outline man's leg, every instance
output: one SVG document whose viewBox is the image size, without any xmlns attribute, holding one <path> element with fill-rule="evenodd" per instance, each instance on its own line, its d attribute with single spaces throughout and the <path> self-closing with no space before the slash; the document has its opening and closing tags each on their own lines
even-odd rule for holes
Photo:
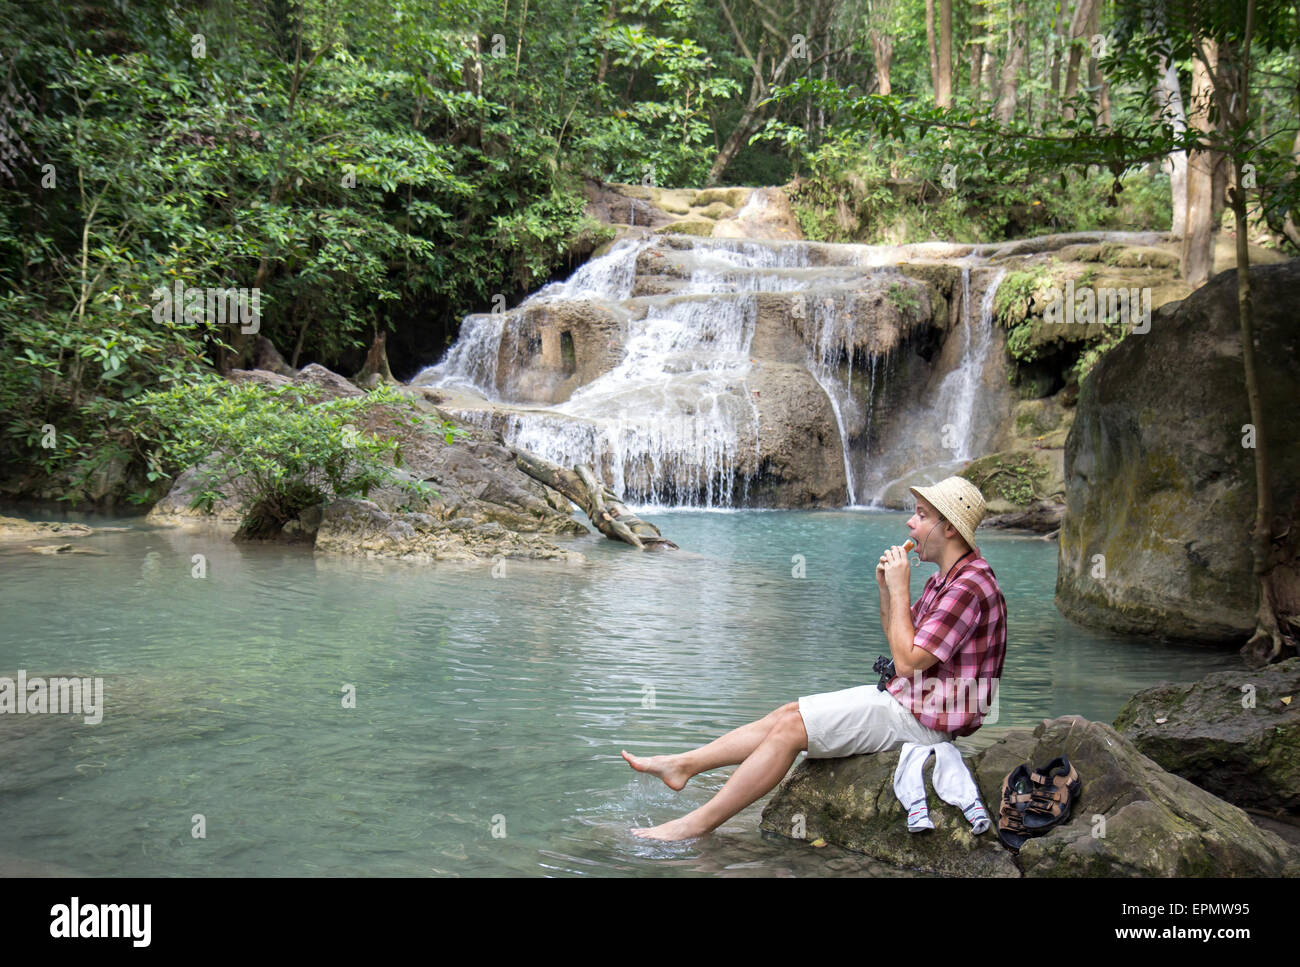
<svg viewBox="0 0 1300 967">
<path fill-rule="evenodd" d="M 636 770 L 658 776 L 671 788 L 678 792 L 695 775 L 718 767 L 742 763 L 759 745 L 783 715 L 793 711 L 798 714 L 798 701 L 786 704 L 760 719 L 737 728 L 704 746 L 684 753 L 643 758 L 630 755 L 624 750 L 621 755 Z"/>
<path fill-rule="evenodd" d="M 681 818 L 656 827 L 634 830 L 633 834 L 643 838 L 678 840 L 696 837 L 710 831 L 775 788 L 786 774 L 800 751 L 807 748 L 807 733 L 796 702 L 793 709 L 788 706 L 778 710 L 775 723 L 758 745 L 744 760 L 719 792 L 707 803 Z"/>
</svg>

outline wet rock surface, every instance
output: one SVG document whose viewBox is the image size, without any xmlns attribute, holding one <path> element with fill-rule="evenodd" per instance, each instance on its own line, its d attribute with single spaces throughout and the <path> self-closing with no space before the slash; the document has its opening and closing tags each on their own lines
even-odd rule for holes
<svg viewBox="0 0 1300 967">
<path fill-rule="evenodd" d="M 1043 721 L 1038 727 L 998 730 L 997 739 L 966 760 L 992 818 L 999 812 L 1002 779 L 1023 761 L 1042 767 L 1061 754 L 1067 755 L 1081 777 L 1082 789 L 1068 821 L 1029 841 L 1014 855 L 998 841 L 995 827 L 976 837 L 959 810 L 939 800 L 926 779 L 934 831 L 918 835 L 906 831 L 906 812 L 891 787 L 898 751 L 838 759 L 804 760 L 778 789 L 763 812 L 762 829 L 768 833 L 811 841 L 819 838 L 897 866 L 957 876 L 1032 877 L 1086 876 L 1091 877 L 1295 876 L 1300 873 L 1300 852 L 1274 833 L 1258 827 L 1243 810 L 1165 770 L 1109 725 L 1071 716 Z"/>
<path fill-rule="evenodd" d="M 1256 670 L 1243 669 L 1213 674 L 1193 683 L 1165 683 L 1137 693 L 1117 716 L 1114 727 L 1160 766 L 1239 806 L 1300 816 L 1300 657 Z"/>
</svg>

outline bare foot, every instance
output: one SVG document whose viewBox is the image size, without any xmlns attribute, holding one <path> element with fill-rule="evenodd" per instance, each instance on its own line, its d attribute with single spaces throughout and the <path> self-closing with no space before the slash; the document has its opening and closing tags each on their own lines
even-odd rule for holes
<svg viewBox="0 0 1300 967">
<path fill-rule="evenodd" d="M 709 831 L 694 828 L 685 817 L 654 827 L 629 830 L 633 835 L 640 838 L 667 841 L 675 841 L 695 838 L 703 835 Z"/>
<path fill-rule="evenodd" d="M 690 773 L 678 763 L 676 756 L 657 756 L 641 758 L 631 755 L 624 750 L 620 753 L 634 770 L 657 776 L 672 790 L 679 791 L 685 786 L 691 777 Z"/>
</svg>

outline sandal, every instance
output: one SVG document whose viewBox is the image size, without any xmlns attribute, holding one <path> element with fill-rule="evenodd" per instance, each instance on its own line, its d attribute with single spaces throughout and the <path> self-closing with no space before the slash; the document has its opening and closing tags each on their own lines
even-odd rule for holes
<svg viewBox="0 0 1300 967">
<path fill-rule="evenodd" d="M 1032 801 L 1034 790 L 1028 765 L 1021 764 L 1004 778 L 1002 793 L 1002 801 L 998 824 L 998 839 L 1013 852 L 1018 852 L 1026 839 L 1035 834 L 1027 828 L 1024 822 L 1025 811 Z"/>
<path fill-rule="evenodd" d="M 1038 835 L 1068 820 L 1074 800 L 1078 797 L 1081 791 L 1081 779 L 1066 756 L 1062 755 L 1032 774 L 1030 778 L 1034 788 L 1031 802 L 1024 811 L 1023 822 L 1032 835 Z"/>
</svg>

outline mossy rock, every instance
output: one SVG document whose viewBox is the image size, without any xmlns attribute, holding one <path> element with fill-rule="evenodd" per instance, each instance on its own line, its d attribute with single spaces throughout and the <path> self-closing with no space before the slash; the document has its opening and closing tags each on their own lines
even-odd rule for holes
<svg viewBox="0 0 1300 967">
<path fill-rule="evenodd" d="M 753 189 L 744 187 L 731 187 L 729 188 L 711 188 L 702 190 L 697 193 L 694 200 L 695 206 L 707 206 L 720 202 L 731 208 L 739 208 L 744 205 Z"/>
<path fill-rule="evenodd" d="M 1107 264 L 1122 268 L 1147 268 L 1178 273 L 1180 262 L 1178 256 L 1161 248 L 1153 246 L 1136 246 L 1108 243 L 1101 247 L 1101 260 Z"/>
<path fill-rule="evenodd" d="M 1096 877 L 1293 876 L 1300 872 L 1300 854 L 1276 834 L 1259 828 L 1244 811 L 1162 768 L 1111 726 L 1069 715 L 1029 728 L 999 729 L 996 741 L 966 760 L 990 816 L 998 814 L 1002 779 L 1020 763 L 1044 764 L 1062 754 L 1068 755 L 1083 785 L 1068 820 L 1027 843 L 1014 855 L 996 839 L 996 828 L 974 837 L 960 810 L 930 796 L 933 832 L 918 835 L 906 831 L 906 810 L 893 793 L 893 775 L 900 754 L 896 751 L 836 759 L 805 759 L 780 786 L 763 811 L 760 828 L 766 833 L 808 843 L 820 839 L 897 866 L 956 876 Z"/>
<path fill-rule="evenodd" d="M 974 460 L 960 471 L 960 475 L 975 484 L 984 496 L 989 514 L 997 514 L 1026 509 L 1035 502 L 1064 494 L 1064 486 L 1059 471 L 1054 473 L 1055 468 L 1048 451 L 1033 449 L 1023 449 L 995 453 Z"/>
<path fill-rule="evenodd" d="M 697 209 L 694 214 L 714 220 L 721 218 L 733 212 L 735 209 L 731 206 L 723 202 L 714 202 L 701 210 Z"/>
<path fill-rule="evenodd" d="M 1060 394 L 1052 397 L 1025 399 L 1016 404 L 1013 417 L 1014 434 L 1016 438 L 1039 447 L 1052 448 L 1063 447 L 1074 418 L 1074 410 L 1065 406 Z"/>
<path fill-rule="evenodd" d="M 697 219 L 693 218 L 676 221 L 655 230 L 657 234 L 676 234 L 708 237 L 712 235 L 714 223 L 706 219 Z"/>
<path fill-rule="evenodd" d="M 1081 384 L 1075 419 L 1066 443 L 1067 513 L 1060 532 L 1056 603 L 1071 620 L 1125 634 L 1153 634 L 1165 638 L 1241 645 L 1254 629 L 1257 592 L 1249 540 L 1255 512 L 1254 451 L 1243 445 L 1243 426 L 1252 422 L 1242 371 L 1235 272 L 1222 272 L 1186 299 L 1154 309 L 1149 333 L 1131 334 L 1102 356 Z M 1300 383 L 1300 322 L 1294 312 L 1294 294 L 1300 290 L 1300 260 L 1253 268 L 1262 412 L 1271 415 L 1268 440 L 1274 508 L 1293 508 L 1300 495 L 1300 425 L 1282 416 L 1294 410 L 1295 386 Z"/>
<path fill-rule="evenodd" d="M 1256 670 L 1242 669 L 1216 673 L 1192 683 L 1165 683 L 1138 693 L 1126 704 L 1115 720 L 1115 728 L 1164 768 L 1239 806 L 1300 815 L 1300 657 Z"/>
</svg>

